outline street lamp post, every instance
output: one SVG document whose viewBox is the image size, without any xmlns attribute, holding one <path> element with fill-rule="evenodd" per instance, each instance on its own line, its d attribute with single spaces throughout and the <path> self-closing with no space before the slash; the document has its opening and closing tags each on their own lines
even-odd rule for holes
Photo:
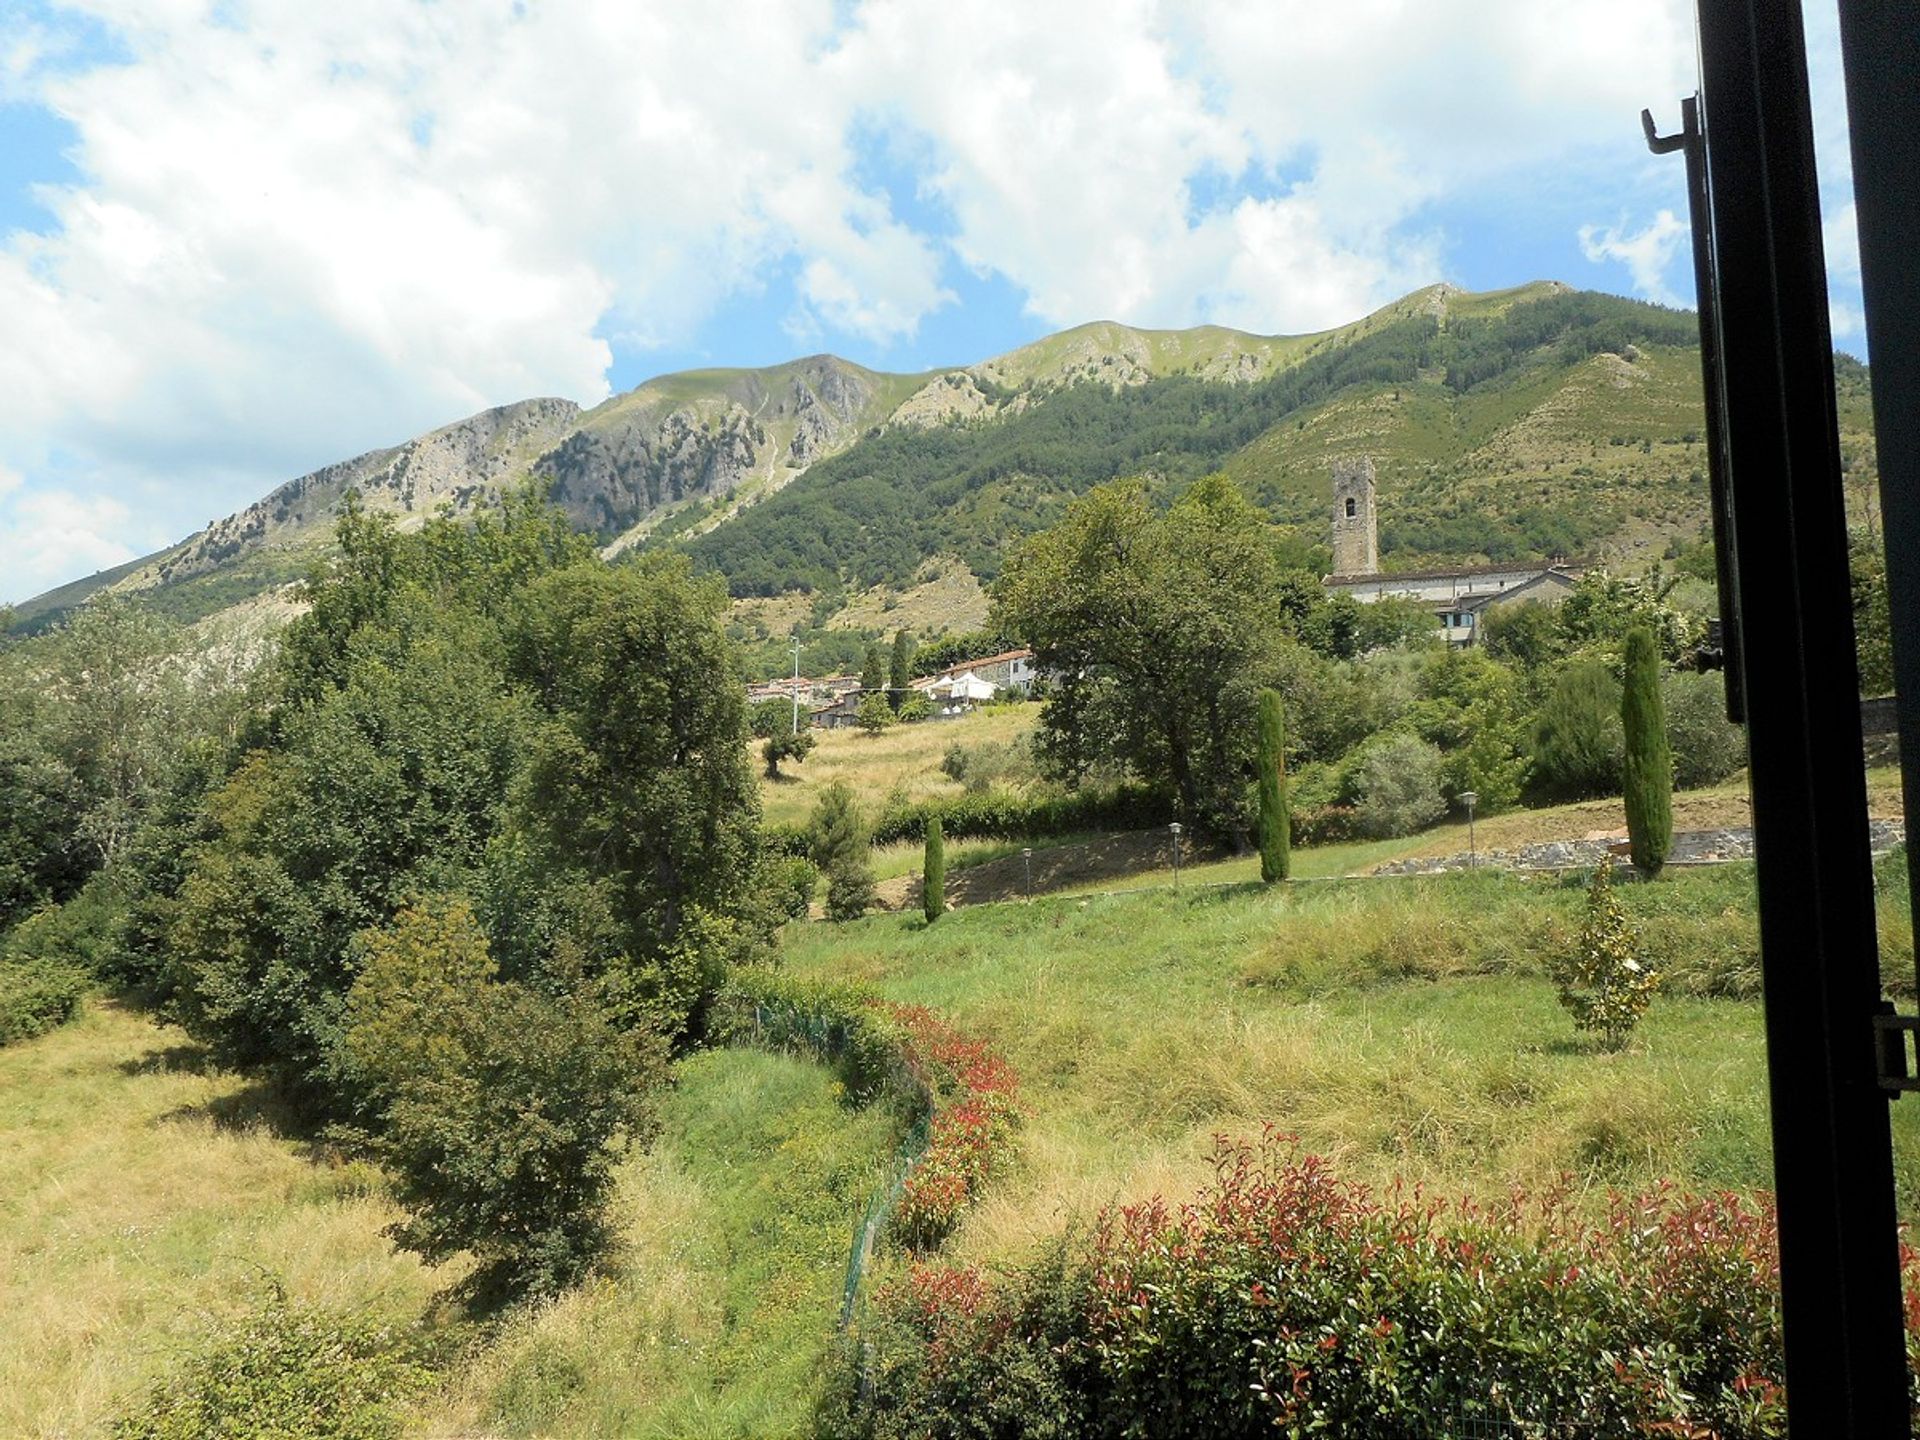
<svg viewBox="0 0 1920 1440">
<path fill-rule="evenodd" d="M 1467 808 L 1470 837 L 1470 868 L 1477 868 L 1477 845 L 1475 835 L 1475 807 L 1477 800 L 1477 793 L 1471 790 L 1460 793 L 1460 798 Z"/>
<path fill-rule="evenodd" d="M 792 734 L 797 736 L 800 704 L 799 695 L 799 678 L 801 647 L 800 639 L 797 635 L 792 638 L 794 657 L 792 688 Z"/>
<path fill-rule="evenodd" d="M 1178 822 L 1173 822 L 1170 826 L 1173 844 L 1173 881 L 1175 889 L 1179 888 L 1180 878 L 1180 838 L 1183 826 Z"/>
<path fill-rule="evenodd" d="M 1023 848 L 1021 852 L 1023 861 L 1025 894 L 1027 902 L 1030 903 L 1032 898 L 1032 884 L 1031 863 L 1033 852 L 1031 848 Z"/>
</svg>

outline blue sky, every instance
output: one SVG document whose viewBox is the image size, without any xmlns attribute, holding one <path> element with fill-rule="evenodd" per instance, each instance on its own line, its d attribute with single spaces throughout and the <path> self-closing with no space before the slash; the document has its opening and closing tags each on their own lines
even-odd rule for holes
<svg viewBox="0 0 1920 1440">
<path fill-rule="evenodd" d="M 975 362 L 1065 326 L 1102 317 L 1161 327 L 1217 322 L 1268 334 L 1323 329 L 1440 279 L 1480 290 L 1546 278 L 1690 304 L 1681 161 L 1646 154 L 1636 116 L 1647 103 L 1670 129 L 1694 72 L 1691 7 L 1671 0 L 1057 0 L 955 7 L 930 0 L 745 0 L 721 10 L 648 0 L 213 0 L 0 0 L 0 600 L 17 599 L 167 544 L 301 472 L 519 397 L 559 393 L 587 404 L 675 368 L 766 364 L 821 349 L 894 371 Z M 1811 39 L 1838 344 L 1859 348 L 1858 294 L 1832 20 L 1816 4 Z"/>
</svg>

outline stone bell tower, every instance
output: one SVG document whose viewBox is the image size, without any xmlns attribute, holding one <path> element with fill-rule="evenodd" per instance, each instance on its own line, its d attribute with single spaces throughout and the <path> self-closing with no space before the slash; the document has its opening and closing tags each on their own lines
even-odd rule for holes
<svg viewBox="0 0 1920 1440">
<path fill-rule="evenodd" d="M 1335 459 L 1332 469 L 1334 509 L 1332 527 L 1333 573 L 1340 576 L 1369 575 L 1378 571 L 1378 549 L 1375 501 L 1375 472 L 1372 459 L 1364 457 Z"/>
</svg>

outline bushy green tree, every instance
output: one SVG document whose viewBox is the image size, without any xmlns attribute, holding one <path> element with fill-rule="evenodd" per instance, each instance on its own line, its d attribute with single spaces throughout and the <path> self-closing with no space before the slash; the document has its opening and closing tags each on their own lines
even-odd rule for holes
<svg viewBox="0 0 1920 1440">
<path fill-rule="evenodd" d="M 1625 674 L 1622 703 L 1622 724 L 1624 740 L 1623 793 L 1633 864 L 1645 873 L 1655 875 L 1664 864 L 1672 844 L 1671 794 L 1673 773 L 1661 687 L 1661 667 L 1653 636 L 1647 629 L 1638 625 L 1628 632 L 1625 643 Z"/>
<path fill-rule="evenodd" d="M 756 738 L 764 739 L 783 734 L 792 734 L 795 728 L 793 702 L 789 699 L 769 699 L 755 703 L 750 709 L 750 733 Z"/>
<path fill-rule="evenodd" d="M 1284 703 L 1279 693 L 1271 688 L 1259 692 L 1257 766 L 1259 837 L 1262 881 L 1272 883 L 1287 879 L 1290 867 L 1291 821 L 1288 804 L 1285 750 L 1286 745 Z"/>
<path fill-rule="evenodd" d="M 1693 788 L 1719 783 L 1734 774 L 1747 762 L 1744 731 L 1726 718 L 1724 679 L 1719 673 L 1679 671 L 1666 674 L 1663 684 L 1668 733 L 1673 754 L 1675 786 Z"/>
<path fill-rule="evenodd" d="M 923 868 L 923 912 L 928 923 L 932 924 L 946 911 L 944 843 L 940 818 L 935 815 L 929 817 L 926 826 Z"/>
<path fill-rule="evenodd" d="M 1648 630 L 1663 661 L 1677 664 L 1701 644 L 1705 624 L 1668 602 L 1679 577 L 1661 574 L 1657 566 L 1649 576 L 1618 576 L 1600 568 L 1582 577 L 1558 607 L 1557 615 L 1567 651 L 1600 648 L 1611 649 L 1629 629 L 1638 626 Z"/>
<path fill-rule="evenodd" d="M 858 919 L 874 902 L 870 839 L 851 788 L 842 780 L 835 780 L 821 792 L 809 823 L 810 855 L 827 880 L 826 910 L 829 920 Z"/>
<path fill-rule="evenodd" d="M 1532 736 L 1533 782 L 1543 797 L 1556 800 L 1576 800 L 1618 792 L 1624 744 L 1620 718 L 1621 688 L 1603 661 L 1589 658 L 1572 660 L 1561 668 L 1536 716 Z"/>
<path fill-rule="evenodd" d="M 1437 748 L 1414 735 L 1395 731 L 1366 742 L 1348 761 L 1342 783 L 1343 800 L 1353 807 L 1358 832 L 1370 838 L 1387 838 L 1410 835 L 1439 819 L 1447 809 L 1441 789 L 1442 758 Z"/>
<path fill-rule="evenodd" d="M 774 915 L 761 874 L 757 789 L 746 757 L 744 703 L 723 625 L 724 591 L 669 555 L 608 567 L 546 508 L 519 500 L 471 526 L 439 518 L 407 536 L 350 506 L 340 525 L 341 556 L 311 579 L 312 609 L 292 624 L 267 689 L 270 711 L 253 730 L 255 749 L 211 796 L 166 910 L 166 982 L 175 1014 L 226 1063 L 265 1072 L 316 1119 L 352 1113 L 359 1102 L 335 1063 L 345 995 L 357 972 L 355 936 L 385 925 L 408 894 L 457 890 L 471 895 L 504 976 L 534 984 L 577 973 L 595 985 L 624 1021 L 679 1039 L 697 1030 L 726 965 L 765 946 Z"/>
<path fill-rule="evenodd" d="M 1890 613 L 1884 552 L 1874 535 L 1855 531 L 1850 538 L 1850 562 L 1853 618 L 1860 675 L 1861 695 L 1871 697 L 1892 693 L 1894 682 Z"/>
<path fill-rule="evenodd" d="M 1514 604 L 1495 606 L 1486 611 L 1482 619 L 1480 641 L 1489 657 L 1514 663 L 1529 672 L 1542 670 L 1564 658 L 1567 643 L 1556 609 L 1545 602 L 1529 600 Z"/>
<path fill-rule="evenodd" d="M 1496 814 L 1518 802 L 1529 770 L 1523 709 L 1518 679 L 1508 667 L 1479 650 L 1437 650 L 1420 666 L 1419 699 L 1409 710 L 1413 728 L 1443 751 L 1443 788 L 1449 796 L 1474 791 L 1479 814 Z"/>
<path fill-rule="evenodd" d="M 1660 979 L 1645 961 L 1639 938 L 1614 889 L 1610 862 L 1597 867 L 1588 890 L 1588 916 L 1572 950 L 1556 953 L 1550 969 L 1562 1004 L 1580 1031 L 1598 1034 L 1608 1049 L 1621 1048 L 1649 1006 Z"/>
<path fill-rule="evenodd" d="M 676 1042 L 697 1033 L 727 964 L 756 955 L 769 938 L 759 878 L 759 790 L 745 756 L 745 706 L 724 628 L 725 592 L 715 579 L 695 577 L 683 557 L 661 553 L 615 567 L 594 561 L 553 572 L 527 588 L 516 633 L 516 672 L 548 717 L 529 741 L 529 762 L 506 836 L 490 856 L 502 868 L 496 892 L 482 897 L 502 966 L 514 974 L 543 967 L 559 933 L 584 926 L 593 936 L 586 962 L 590 974 L 618 974 L 628 1013 Z"/>
<path fill-rule="evenodd" d="M 652 1092 L 665 1078 L 665 1048 L 650 1032 L 613 1026 L 584 994 L 547 995 L 498 977 L 483 932 L 463 896 L 425 897 L 401 909 L 390 924 L 363 937 L 360 970 L 345 1003 L 342 1057 L 375 1120 L 374 1150 L 394 1178 L 396 1197 L 409 1213 L 390 1232 L 399 1243 L 435 1264 L 466 1251 L 480 1262 L 485 1281 L 516 1293 L 549 1293 L 573 1282 L 604 1248 L 610 1232 L 605 1208 L 621 1143 L 646 1137 L 652 1128 Z"/>
<path fill-rule="evenodd" d="M 798 732 L 778 732 L 766 738 L 762 747 L 765 776 L 776 780 L 781 778 L 779 766 L 782 760 L 791 760 L 796 764 L 804 761 L 815 747 L 817 741 L 810 730 L 804 729 Z"/>
<path fill-rule="evenodd" d="M 993 624 L 1028 639 L 1041 666 L 1065 677 L 1048 698 L 1042 717 L 1042 752 L 1056 772 L 1071 780 L 1099 762 L 1118 766 L 1175 794 L 1182 814 L 1233 840 L 1244 840 L 1252 827 L 1256 692 L 1274 679 L 1289 637 L 1273 623 L 1282 590 L 1274 543 L 1258 515 L 1228 479 L 1219 475 L 1196 483 L 1163 514 L 1137 485 L 1105 485 L 1070 506 L 1062 523 L 1018 548 L 993 592 Z"/>
</svg>

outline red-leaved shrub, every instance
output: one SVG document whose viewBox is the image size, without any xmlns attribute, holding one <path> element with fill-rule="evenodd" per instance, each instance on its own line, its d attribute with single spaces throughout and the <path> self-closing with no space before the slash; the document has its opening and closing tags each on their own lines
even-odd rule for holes
<svg viewBox="0 0 1920 1440">
<path fill-rule="evenodd" d="M 876 1003 L 905 1034 L 905 1060 L 933 1097 L 928 1147 L 907 1176 L 895 1221 L 900 1236 L 914 1249 L 932 1248 L 947 1236 L 1011 1143 L 1019 1118 L 1018 1083 L 1013 1069 L 984 1042 L 961 1034 L 924 1007 Z"/>
<path fill-rule="evenodd" d="M 1732 1440 L 1785 1434 L 1775 1219 L 1770 1200 L 1682 1193 L 1670 1186 L 1612 1199 L 1602 1213 L 1576 1206 L 1564 1188 L 1480 1206 L 1397 1187 L 1381 1195 L 1342 1180 L 1288 1136 L 1270 1131 L 1258 1143 L 1217 1142 L 1215 1180 L 1189 1204 L 1156 1200 L 1103 1212 L 1091 1229 L 1026 1268 L 989 1281 L 973 1271 L 918 1268 L 882 1292 L 827 1422 L 828 1433 L 865 1436 L 1126 1435 L 1332 1435 L 1399 1440 L 1468 1430 L 1543 1436 L 1690 1436 Z M 1920 1334 L 1920 1304 L 1909 1299 L 1909 1339 Z M 1905 1253 L 1911 1295 L 1917 1263 Z"/>
</svg>

